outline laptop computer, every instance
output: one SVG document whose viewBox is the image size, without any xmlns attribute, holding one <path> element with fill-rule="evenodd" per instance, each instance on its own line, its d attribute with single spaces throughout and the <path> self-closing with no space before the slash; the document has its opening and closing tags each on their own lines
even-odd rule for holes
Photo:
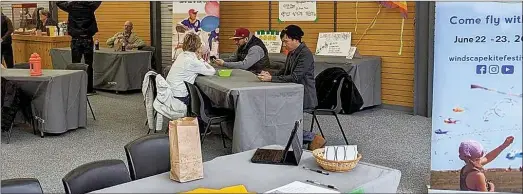
<svg viewBox="0 0 523 194">
<path fill-rule="evenodd" d="M 300 125 L 300 121 L 296 121 L 286 146 L 284 150 L 264 149 L 258 148 L 251 159 L 251 162 L 256 163 L 270 164 L 289 165 L 298 165 L 301 159 L 302 154 L 303 150 L 302 151 L 301 144 L 297 135 L 297 131 Z M 292 147 L 292 151 L 288 150 Z"/>
</svg>

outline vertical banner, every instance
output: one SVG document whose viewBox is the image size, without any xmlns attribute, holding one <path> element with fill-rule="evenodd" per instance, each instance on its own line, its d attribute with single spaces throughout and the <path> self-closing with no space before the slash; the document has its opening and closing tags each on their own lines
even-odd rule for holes
<svg viewBox="0 0 523 194">
<path fill-rule="evenodd" d="M 522 2 L 436 2 L 433 97 L 431 164 L 431 189 L 444 190 L 511 192 L 522 193 L 522 188 L 522 77 L 523 73 L 522 64 L 522 27 Z"/>
<path fill-rule="evenodd" d="M 182 52 L 183 39 L 187 33 L 195 33 L 200 36 L 205 51 L 211 56 L 218 56 L 219 39 L 220 9 L 218 1 L 173 1 L 173 35 L 172 39 L 173 43 L 173 54 L 172 58 L 175 59 L 178 54 Z"/>
</svg>

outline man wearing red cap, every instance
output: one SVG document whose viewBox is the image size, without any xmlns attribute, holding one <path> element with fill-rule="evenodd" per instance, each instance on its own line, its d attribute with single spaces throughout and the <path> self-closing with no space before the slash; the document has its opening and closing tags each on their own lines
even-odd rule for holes
<svg viewBox="0 0 523 194">
<path fill-rule="evenodd" d="M 242 69 L 250 71 L 256 74 L 260 74 L 264 67 L 268 67 L 270 63 L 268 56 L 268 51 L 262 40 L 252 35 L 248 29 L 244 28 L 237 28 L 235 32 L 234 36 L 229 39 L 233 39 L 238 47 L 236 51 L 233 55 L 226 59 L 216 59 L 215 64 L 226 67 L 234 69 Z"/>
<path fill-rule="evenodd" d="M 197 19 L 197 13 L 199 12 L 194 9 L 191 9 L 188 11 L 189 17 L 181 22 L 181 24 L 185 26 L 189 29 L 194 29 L 195 32 L 198 32 L 200 28 L 200 20 Z"/>
</svg>

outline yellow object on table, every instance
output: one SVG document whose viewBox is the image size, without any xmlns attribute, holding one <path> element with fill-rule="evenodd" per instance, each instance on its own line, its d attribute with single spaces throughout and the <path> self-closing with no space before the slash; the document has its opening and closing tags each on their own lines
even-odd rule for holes
<svg viewBox="0 0 523 194">
<path fill-rule="evenodd" d="M 235 185 L 237 186 L 232 186 L 223 188 L 219 190 L 214 189 L 200 188 L 186 192 L 184 193 L 249 193 L 245 187 L 244 185 Z"/>
</svg>

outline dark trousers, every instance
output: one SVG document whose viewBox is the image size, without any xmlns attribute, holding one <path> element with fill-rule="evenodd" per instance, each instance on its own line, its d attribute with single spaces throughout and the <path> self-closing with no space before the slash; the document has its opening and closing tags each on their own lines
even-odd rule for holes
<svg viewBox="0 0 523 194">
<path fill-rule="evenodd" d="M 3 59 L 8 69 L 9 68 L 13 68 L 14 66 L 13 52 L 12 45 L 10 44 L 1 44 L 1 48 L 0 61 Z"/>
<path fill-rule="evenodd" d="M 92 93 L 94 91 L 93 86 L 93 66 L 92 68 L 93 63 L 94 47 L 93 38 L 91 37 L 73 37 L 71 41 L 71 52 L 72 62 L 75 63 L 81 63 L 81 60 L 83 56 L 85 62 L 88 66 L 87 75 L 88 73 L 88 82 L 87 91 L 88 93 Z"/>
</svg>

